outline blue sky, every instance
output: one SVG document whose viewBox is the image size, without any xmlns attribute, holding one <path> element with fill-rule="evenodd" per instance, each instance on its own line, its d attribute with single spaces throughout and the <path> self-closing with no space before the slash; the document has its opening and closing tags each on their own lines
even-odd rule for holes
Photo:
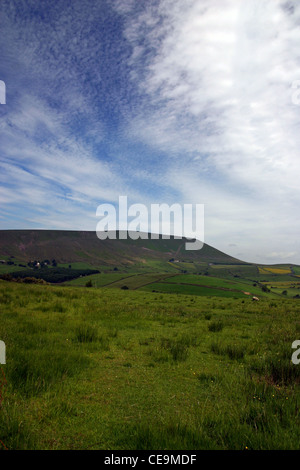
<svg viewBox="0 0 300 470">
<path fill-rule="evenodd" d="M 6 83 L 6 104 L 0 106 L 0 229 L 48 228 L 55 229 L 96 230 L 96 209 L 100 203 L 117 203 L 120 195 L 127 195 L 129 203 L 205 204 L 205 242 L 247 261 L 271 263 L 282 262 L 300 263 L 299 177 L 300 173 L 300 107 L 293 99 L 293 83 L 300 79 L 300 4 L 296 1 L 262 0 L 97 0 L 27 0 L 22 1 L 2 0 L 0 6 L 0 79 Z"/>
</svg>

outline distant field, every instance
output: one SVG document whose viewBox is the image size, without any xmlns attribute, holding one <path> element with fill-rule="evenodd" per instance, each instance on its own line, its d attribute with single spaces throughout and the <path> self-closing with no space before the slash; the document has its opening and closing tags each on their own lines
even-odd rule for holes
<svg viewBox="0 0 300 470">
<path fill-rule="evenodd" d="M 93 287 L 101 287 L 105 286 L 118 289 L 126 287 L 133 290 L 140 289 L 149 291 L 156 290 L 160 292 L 181 293 L 192 295 L 204 295 L 230 297 L 245 297 L 244 291 L 254 295 L 261 296 L 263 290 L 248 283 L 222 279 L 214 277 L 189 274 L 172 275 L 165 273 L 147 273 L 143 274 L 139 273 L 134 274 L 118 273 L 101 273 L 72 280 L 65 283 L 66 285 L 81 286 L 85 286 L 88 281 L 92 282 Z"/>
<path fill-rule="evenodd" d="M 254 279 L 258 276 L 258 270 L 256 266 L 242 265 L 210 265 L 208 268 L 208 273 L 214 276 L 229 278 L 232 278 L 236 276 L 243 278 Z"/>
<path fill-rule="evenodd" d="M 137 289 L 145 285 L 153 282 L 158 280 L 162 280 L 170 277 L 170 273 L 133 273 L 135 274 L 122 272 L 118 273 L 105 273 L 95 274 L 90 276 L 86 276 L 69 281 L 65 283 L 66 285 L 81 286 L 85 286 L 88 281 L 91 281 L 94 287 L 100 287 L 107 286 L 107 287 L 119 289 L 125 286 L 129 289 Z"/>
<path fill-rule="evenodd" d="M 214 287 L 225 288 L 236 288 L 241 290 L 242 288 L 249 289 L 249 284 L 243 284 L 229 280 L 224 279 L 210 276 L 194 275 L 185 274 L 176 276 L 166 280 L 175 283 L 186 283 L 193 284 L 206 285 Z"/>
<path fill-rule="evenodd" d="M 293 269 L 293 271 L 296 275 L 300 275 L 300 266 L 293 266 L 292 271 Z"/>
<path fill-rule="evenodd" d="M 145 263 L 140 263 L 139 265 L 135 264 L 132 268 L 132 271 L 134 271 L 138 272 L 137 269 L 138 266 L 140 272 L 147 272 L 151 271 L 156 272 L 168 272 L 172 273 L 177 272 L 176 265 L 176 263 L 172 263 L 167 261 L 155 260 L 148 258 L 147 258 Z"/>
<path fill-rule="evenodd" d="M 263 267 L 265 268 L 259 267 L 259 273 L 262 274 L 270 274 L 268 273 L 275 274 L 290 274 L 291 272 L 290 268 L 277 268 L 267 267 L 269 268 Z"/>
<path fill-rule="evenodd" d="M 74 262 L 72 263 L 60 263 L 59 262 L 58 267 L 67 268 L 69 268 L 70 265 L 72 269 L 95 269 L 95 267 L 88 263 L 84 262 Z"/>
<path fill-rule="evenodd" d="M 174 262 L 148 259 L 144 262 L 140 262 L 117 267 L 105 265 L 97 266 L 99 273 L 91 274 L 86 270 L 96 267 L 86 262 L 58 263 L 57 267 L 49 266 L 47 270 L 34 270 L 18 266 L 18 260 L 14 259 L 15 265 L 0 264 L 0 275 L 4 273 L 14 273 L 19 272 L 18 277 L 36 276 L 52 283 L 60 282 L 66 285 L 84 287 L 90 281 L 93 288 L 101 288 L 105 286 L 116 289 L 125 288 L 132 290 L 141 289 L 149 291 L 154 290 L 165 292 L 193 295 L 206 295 L 222 297 L 245 297 L 244 292 L 260 297 L 267 295 L 269 298 L 285 295 L 289 297 L 294 297 L 299 294 L 295 289 L 297 267 L 293 267 L 293 274 L 288 266 L 268 266 L 260 267 L 249 265 L 212 264 L 183 262 Z M 272 284 L 273 286 L 269 293 L 262 292 L 261 288 L 264 283 L 269 289 Z"/>
<path fill-rule="evenodd" d="M 288 297 L 292 298 L 296 296 L 296 295 L 300 295 L 300 278 L 298 283 L 295 277 L 293 280 L 289 281 L 275 281 L 263 283 L 270 289 L 271 289 L 271 292 L 281 295 L 285 295 Z"/>
<path fill-rule="evenodd" d="M 257 276 L 258 280 L 261 282 L 267 282 L 271 283 L 275 281 L 282 281 L 282 282 L 295 280 L 296 282 L 297 278 L 295 275 L 289 274 L 274 274 L 268 273 L 270 274 L 261 274 Z"/>
<path fill-rule="evenodd" d="M 184 285 L 173 283 L 162 283 L 154 283 L 146 286 L 141 289 L 143 290 L 150 291 L 154 291 L 168 293 L 175 293 L 180 294 L 191 295 L 217 297 L 223 297 L 228 298 L 232 297 L 237 298 L 246 298 L 247 296 L 241 292 L 236 292 L 223 290 L 214 288 L 204 287 L 189 285 Z"/>
<path fill-rule="evenodd" d="M 204 295 L 226 297 L 244 297 L 247 295 L 266 296 L 273 297 L 274 293 L 281 294 L 281 292 L 277 290 L 269 294 L 263 293 L 261 288 L 257 286 L 253 286 L 252 282 L 246 281 L 191 274 L 179 274 L 161 273 L 121 273 L 103 273 L 86 276 L 65 282 L 65 285 L 80 286 L 85 286 L 87 282 L 91 281 L 93 287 L 98 288 L 106 286 L 115 289 L 126 288 L 133 290 L 140 289 L 148 291 L 153 291 L 175 293 L 190 295 Z"/>
<path fill-rule="evenodd" d="M 8 273 L 19 270 L 23 270 L 28 269 L 23 267 L 22 267 L 17 264 L 18 265 L 9 265 L 0 263 L 0 274 Z"/>
<path fill-rule="evenodd" d="M 169 264 L 173 265 L 175 269 L 181 270 L 184 271 L 193 272 L 197 271 L 197 265 L 193 264 L 195 263 L 185 262 L 174 262 Z"/>
<path fill-rule="evenodd" d="M 285 294 L 287 297 L 292 298 L 296 296 L 296 295 L 300 296 L 300 289 L 291 288 L 287 288 L 285 287 L 283 288 L 271 288 L 271 292 L 281 295 Z"/>
<path fill-rule="evenodd" d="M 170 274 L 164 273 L 147 273 L 145 274 L 139 274 L 131 276 L 129 276 L 119 281 L 117 281 L 109 285 L 109 287 L 114 288 L 120 288 L 124 286 L 128 287 L 130 289 L 137 289 L 149 284 L 153 283 L 153 282 L 165 279 L 170 277 Z"/>
<path fill-rule="evenodd" d="M 100 274 L 95 274 L 78 278 L 64 283 L 65 285 L 76 286 L 85 286 L 88 281 L 91 281 L 93 286 L 96 287 L 102 287 L 106 285 L 120 280 L 121 279 L 126 279 L 127 276 L 128 278 L 128 274 L 120 273 L 98 273 Z"/>
<path fill-rule="evenodd" d="M 160 292 L 166 292 L 175 293 L 173 292 L 184 293 L 194 295 L 205 295 L 231 297 L 245 297 L 245 291 L 249 294 L 259 296 L 263 295 L 261 288 L 253 286 L 254 285 L 248 283 L 209 276 L 205 276 L 188 274 L 183 274 L 162 280 L 162 282 L 149 285 L 145 290 L 157 290 Z"/>
<path fill-rule="evenodd" d="M 299 278 L 298 282 L 296 278 L 292 278 L 293 280 L 286 281 L 281 281 L 271 280 L 273 281 L 264 282 L 265 285 L 272 286 L 280 288 L 290 287 L 294 286 L 295 287 L 300 287 L 300 280 Z"/>
</svg>

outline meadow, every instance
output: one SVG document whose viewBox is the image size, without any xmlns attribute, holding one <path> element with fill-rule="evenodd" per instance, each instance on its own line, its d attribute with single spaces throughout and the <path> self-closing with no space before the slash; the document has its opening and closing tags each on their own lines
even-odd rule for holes
<svg viewBox="0 0 300 470">
<path fill-rule="evenodd" d="M 295 299 L 263 296 L 258 303 L 245 296 L 239 298 L 145 291 L 73 286 L 28 285 L 0 280 L 0 339 L 6 343 L 6 364 L 1 367 L 7 381 L 2 380 L 0 418 L 0 448 L 15 449 L 195 450 L 204 449 L 246 450 L 251 449 L 300 449 L 299 400 L 300 366 L 291 362 L 293 340 L 300 339 L 300 303 Z"/>
</svg>

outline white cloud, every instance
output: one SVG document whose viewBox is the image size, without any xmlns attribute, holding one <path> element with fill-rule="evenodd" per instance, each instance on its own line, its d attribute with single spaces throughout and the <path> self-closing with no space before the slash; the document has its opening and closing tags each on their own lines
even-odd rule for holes
<svg viewBox="0 0 300 470">
<path fill-rule="evenodd" d="M 294 258 L 297 253 L 298 252 L 292 251 L 293 252 L 289 252 L 283 251 L 285 252 L 275 252 L 267 253 L 266 256 L 267 258 L 276 259 L 284 259 L 284 260 L 288 259 L 292 260 Z"/>
<path fill-rule="evenodd" d="M 135 73 L 134 78 L 138 77 L 142 102 L 141 111 L 131 123 L 132 136 L 165 152 L 169 159 L 168 184 L 179 190 L 183 200 L 191 196 L 200 203 L 207 202 L 208 227 L 215 227 L 216 231 L 207 228 L 212 241 L 219 242 L 221 236 L 228 239 L 243 231 L 243 251 L 252 256 L 257 252 L 261 254 L 268 242 L 277 253 L 279 245 L 292 243 L 300 229 L 296 214 L 300 199 L 299 183 L 300 165 L 299 151 L 300 145 L 300 108 L 292 103 L 292 83 L 300 74 L 300 55 L 297 46 L 300 42 L 300 5 L 293 3 L 293 8 L 288 9 L 286 2 L 276 0 L 216 1 L 209 0 L 184 2 L 176 0 L 165 0 L 128 22 L 127 37 L 133 46 L 132 62 Z M 142 56 L 144 60 L 143 67 L 138 68 Z"/>
</svg>

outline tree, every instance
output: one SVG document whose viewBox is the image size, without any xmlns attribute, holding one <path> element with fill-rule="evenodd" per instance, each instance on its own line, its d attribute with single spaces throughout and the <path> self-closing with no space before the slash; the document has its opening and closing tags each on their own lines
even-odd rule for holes
<svg viewBox="0 0 300 470">
<path fill-rule="evenodd" d="M 266 285 L 262 285 L 262 291 L 265 292 L 270 292 L 270 291 Z"/>
</svg>

